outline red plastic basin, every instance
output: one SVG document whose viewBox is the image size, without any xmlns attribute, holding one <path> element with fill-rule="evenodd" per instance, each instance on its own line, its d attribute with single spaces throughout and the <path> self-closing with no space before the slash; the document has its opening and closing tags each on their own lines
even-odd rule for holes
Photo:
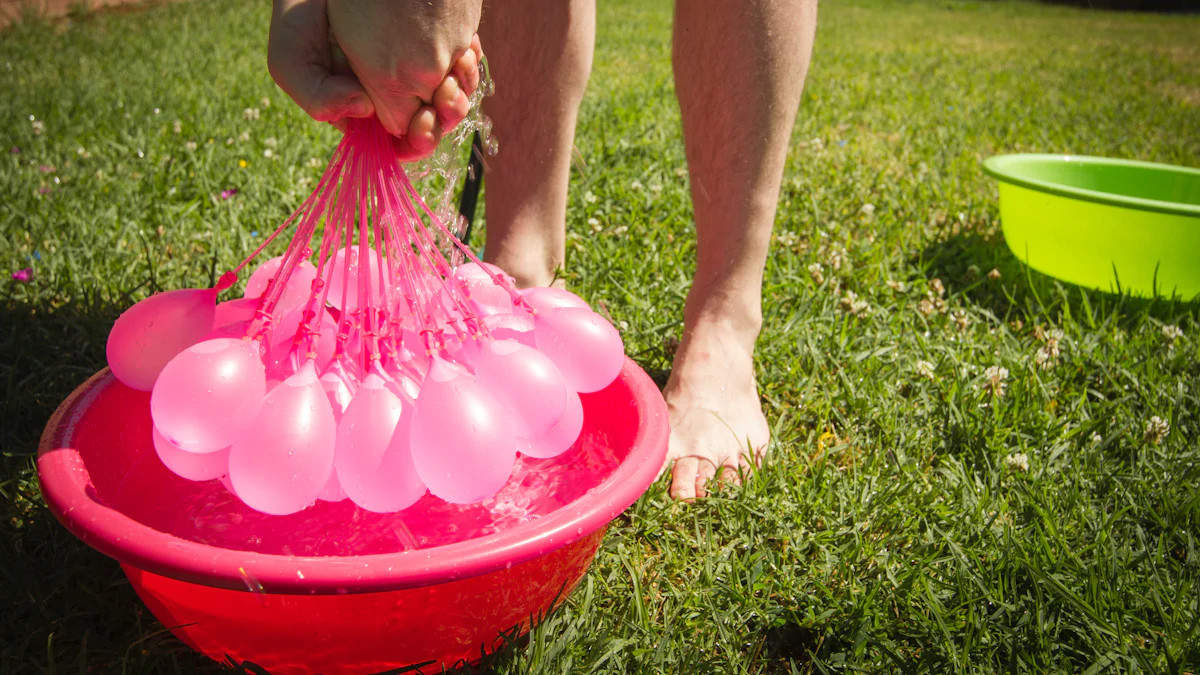
<svg viewBox="0 0 1200 675">
<path fill-rule="evenodd" d="M 527 630 L 530 621 L 560 603 L 584 575 L 598 548 L 608 523 L 636 500 L 655 479 L 667 451 L 668 425 L 665 405 L 655 384 L 628 359 L 618 379 L 603 391 L 583 396 L 585 415 L 583 441 L 607 444 L 620 463 L 594 485 L 582 486 L 576 499 L 530 522 L 484 536 L 441 546 L 367 555 L 289 555 L 235 549 L 183 538 L 151 527 L 154 517 L 124 506 L 131 498 L 117 494 L 130 471 L 152 455 L 148 394 L 125 388 L 104 369 L 69 395 L 49 421 L 39 446 L 38 471 L 46 503 L 57 518 L 82 541 L 120 562 L 136 591 L 160 622 L 193 648 L 217 660 L 250 661 L 277 673 L 367 673 L 432 661 L 427 671 L 475 659 L 498 644 L 501 634 Z"/>
</svg>

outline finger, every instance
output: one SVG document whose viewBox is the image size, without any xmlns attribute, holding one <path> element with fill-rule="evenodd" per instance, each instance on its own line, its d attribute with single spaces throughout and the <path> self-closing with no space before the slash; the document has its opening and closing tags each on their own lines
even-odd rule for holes
<svg viewBox="0 0 1200 675">
<path fill-rule="evenodd" d="M 472 94 L 478 86 L 480 77 L 478 66 L 478 57 L 473 49 L 468 49 L 459 59 L 452 70 L 453 75 L 458 81 L 462 89 L 468 96 Z"/>
<path fill-rule="evenodd" d="M 691 501 L 696 498 L 696 478 L 698 470 L 698 460 L 694 457 L 682 457 L 676 461 L 672 471 L 672 484 L 670 490 L 670 495 L 674 500 Z"/>
<path fill-rule="evenodd" d="M 443 133 L 450 131 L 469 113 L 469 101 L 465 93 L 461 90 L 457 78 L 452 75 L 445 78 L 433 94 L 433 105 L 443 128 Z"/>
<path fill-rule="evenodd" d="M 367 82 L 365 84 L 375 105 L 376 116 L 387 131 L 394 136 L 407 136 L 418 112 L 426 105 L 418 96 L 410 94 L 398 94 L 393 92 L 383 91 Z"/>
<path fill-rule="evenodd" d="M 480 39 L 478 34 L 475 34 L 472 40 L 469 49 L 475 53 L 477 63 L 482 63 L 483 59 L 483 52 Z"/>
<path fill-rule="evenodd" d="M 695 482 L 696 488 L 695 487 L 696 496 L 702 498 L 707 496 L 707 484 L 715 477 L 717 470 L 716 465 L 711 461 L 705 458 L 697 458 L 697 473 Z"/>
<path fill-rule="evenodd" d="M 270 55 L 268 65 L 272 76 L 280 87 L 308 114 L 316 121 L 331 122 L 348 117 L 368 117 L 375 113 L 372 102 L 363 87 L 353 75 L 333 75 L 323 64 L 285 59 L 276 52 Z"/>
<path fill-rule="evenodd" d="M 423 106 L 413 116 L 404 136 L 396 141 L 396 147 L 401 161 L 413 161 L 428 156 L 433 152 L 441 138 L 441 130 L 436 113 L 431 106 Z"/>
</svg>

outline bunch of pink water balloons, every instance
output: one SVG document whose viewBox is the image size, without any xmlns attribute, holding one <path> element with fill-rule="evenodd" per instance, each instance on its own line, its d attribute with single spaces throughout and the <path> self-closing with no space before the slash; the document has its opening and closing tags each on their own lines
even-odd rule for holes
<svg viewBox="0 0 1200 675">
<path fill-rule="evenodd" d="M 517 454 L 548 459 L 571 448 L 584 424 L 580 395 L 609 386 L 623 366 L 623 346 L 617 331 L 576 296 L 560 289 L 519 289 L 501 269 L 478 261 L 421 199 L 398 161 L 392 140 L 375 120 L 357 121 L 341 142 L 314 193 L 251 256 L 212 288 L 163 291 L 133 306 L 115 322 L 106 350 L 113 375 L 130 387 L 149 391 L 154 445 L 163 463 L 178 475 L 196 481 L 218 479 L 248 506 L 268 514 L 291 514 L 322 500 L 350 499 L 366 510 L 391 513 L 409 507 L 428 491 L 449 502 L 470 504 L 490 497 L 509 479 Z M 295 227 L 286 253 L 261 264 L 248 280 L 244 298 L 215 304 L 219 293 L 236 282 L 238 273 L 280 234 Z M 443 241 L 459 249 L 471 262 L 452 268 L 437 245 Z"/>
</svg>

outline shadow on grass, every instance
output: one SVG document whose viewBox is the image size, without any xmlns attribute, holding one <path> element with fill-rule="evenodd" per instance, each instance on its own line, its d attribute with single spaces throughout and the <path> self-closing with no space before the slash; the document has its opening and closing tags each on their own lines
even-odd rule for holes
<svg viewBox="0 0 1200 675">
<path fill-rule="evenodd" d="M 987 311 L 1005 323 L 1018 319 L 1025 323 L 1059 323 L 1064 312 L 1080 321 L 1097 323 L 1111 319 L 1115 326 L 1126 328 L 1140 323 L 1149 317 L 1170 323 L 1186 313 L 1200 319 L 1200 299 L 1168 298 L 1142 298 L 1123 292 L 1108 292 L 1081 287 L 1041 273 L 1027 266 L 1012 253 L 998 235 L 988 237 L 976 232 L 962 232 L 933 243 L 922 250 L 913 264 L 926 271 L 926 278 L 940 278 L 950 295 L 961 294 L 970 304 Z M 1001 278 L 995 282 L 987 275 L 992 269 L 999 271 Z"/>
<path fill-rule="evenodd" d="M 4 389 L 0 411 L 0 504 L 4 505 L 0 528 L 0 672 L 195 672 L 206 663 L 165 631 L 142 607 L 116 562 L 85 545 L 57 523 L 42 502 L 35 469 L 37 445 L 44 426 L 62 399 L 105 364 L 105 343 L 109 329 L 124 307 L 91 298 L 56 304 L 29 305 L 12 299 L 11 294 L 0 308 L 0 380 Z M 221 670 L 213 663 L 209 673 Z"/>
</svg>

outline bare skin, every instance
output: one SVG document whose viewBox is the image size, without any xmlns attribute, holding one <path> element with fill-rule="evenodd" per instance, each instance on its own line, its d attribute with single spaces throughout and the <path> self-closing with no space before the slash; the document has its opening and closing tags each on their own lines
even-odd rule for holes
<svg viewBox="0 0 1200 675">
<path fill-rule="evenodd" d="M 665 392 L 673 428 L 667 462 L 673 462 L 671 496 L 684 500 L 706 495 L 706 483 L 720 472 L 727 480 L 737 480 L 740 466 L 757 465 L 766 449 L 770 434 L 757 392 L 752 353 L 762 323 L 761 286 L 789 140 L 809 63 L 816 24 L 816 0 L 765 0 L 737 4 L 724 0 L 680 0 L 676 5 L 673 46 L 675 82 L 681 110 L 697 233 L 697 268 L 684 310 L 684 333 Z"/>
<path fill-rule="evenodd" d="M 417 159 L 432 153 L 441 137 L 455 127 L 468 113 L 468 97 L 479 84 L 482 49 L 476 31 L 480 14 L 480 0 L 451 0 L 435 3 L 418 0 L 274 0 L 268 51 L 268 66 L 275 82 L 314 119 L 330 123 L 344 130 L 346 119 L 376 116 L 387 130 L 398 138 L 396 146 L 405 160 Z M 403 31 L 405 39 L 395 39 Z"/>
<path fill-rule="evenodd" d="M 698 244 L 697 267 L 684 311 L 684 333 L 665 392 L 672 428 L 667 464 L 672 470 L 671 496 L 684 501 L 704 496 L 713 477 L 739 481 L 741 471 L 757 465 L 769 442 L 769 429 L 757 391 L 752 352 L 762 325 L 761 285 L 790 134 L 808 66 L 816 24 L 816 0 L 759 0 L 740 4 L 721 0 L 679 0 L 676 7 L 673 56 L 692 191 Z M 488 261 L 502 266 L 524 286 L 549 285 L 564 259 L 566 201 L 575 123 L 591 65 L 595 22 L 594 0 L 507 0 L 484 10 L 480 30 L 498 90 L 485 105 L 503 149 L 487 163 Z M 321 0 L 276 0 L 276 4 L 314 2 Z"/>
<path fill-rule="evenodd" d="M 677 3 L 673 47 L 677 91 L 681 108 L 698 239 L 697 268 L 685 308 L 683 336 L 664 395 L 668 405 L 672 431 L 666 468 L 672 468 L 671 496 L 685 500 L 705 496 L 707 483 L 717 475 L 732 481 L 760 461 L 769 441 L 769 428 L 758 396 L 752 353 L 762 324 L 761 284 L 788 143 L 808 65 L 816 22 L 816 0 L 771 0 L 736 4 L 723 0 L 685 0 Z M 590 66 L 594 25 L 594 2 L 510 0 L 494 18 L 486 8 L 481 27 L 497 83 L 496 94 L 486 105 L 502 145 L 487 174 L 488 257 L 526 285 L 547 285 L 564 256 L 566 199 L 575 120 Z M 547 54 L 566 54 L 566 58 L 539 58 Z"/>
<path fill-rule="evenodd" d="M 487 260 L 502 267 L 522 286 L 548 286 L 565 259 L 565 226 L 568 186 L 575 125 L 591 68 L 595 30 L 595 0 L 506 0 L 486 6 L 480 28 L 481 39 L 489 45 L 488 66 L 497 84 L 494 95 L 484 100 L 485 113 L 491 117 L 500 147 L 497 155 L 487 158 L 486 177 L 487 239 L 485 249 Z"/>
</svg>

